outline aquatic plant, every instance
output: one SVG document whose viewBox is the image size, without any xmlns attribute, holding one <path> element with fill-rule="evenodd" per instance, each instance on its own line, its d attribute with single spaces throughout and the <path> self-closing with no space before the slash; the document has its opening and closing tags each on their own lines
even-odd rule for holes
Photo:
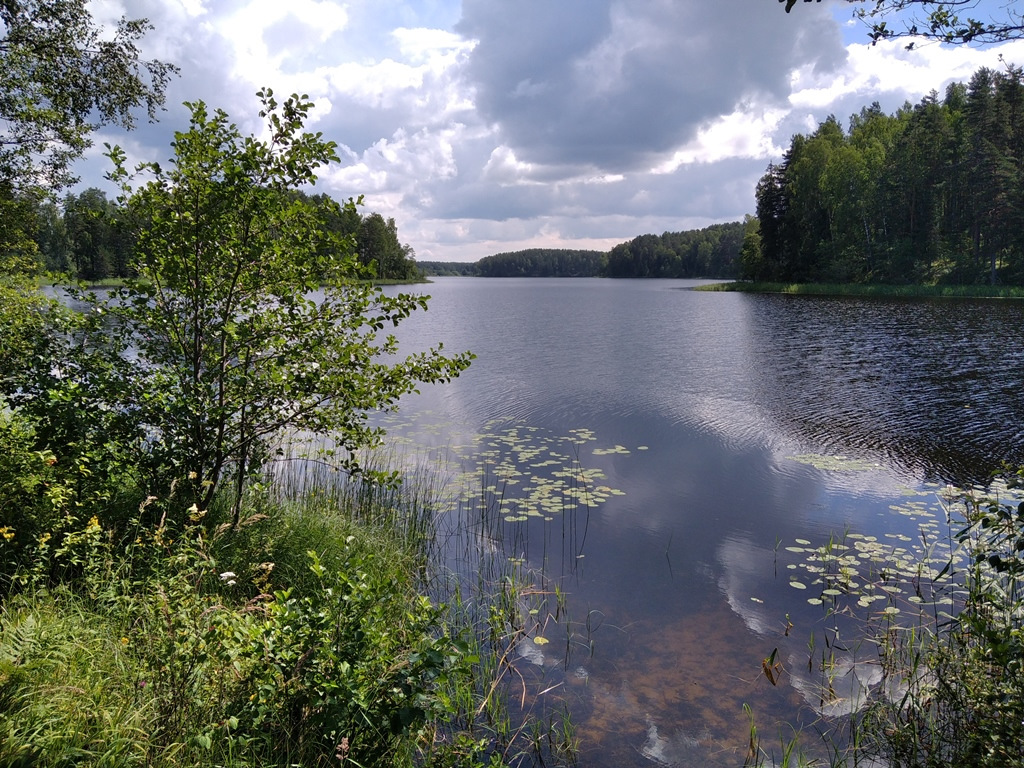
<svg viewBox="0 0 1024 768">
<path fill-rule="evenodd" d="M 1024 499 L 1024 470 L 1015 470 L 983 489 L 940 488 L 933 504 L 915 498 L 891 508 L 918 523 L 918 539 L 899 533 L 886 534 L 890 541 L 847 531 L 816 547 L 804 538 L 782 549 L 801 558 L 786 564 L 791 585 L 810 594 L 806 602 L 824 608 L 823 629 L 808 641 L 807 671 L 818 673 L 819 731 L 834 765 L 883 764 L 917 768 L 955 765 L 1024 766 Z M 749 762 L 760 765 L 775 756 L 762 747 L 752 720 Z M 801 759 L 806 759 L 806 739 L 783 740 L 783 765 L 792 764 L 794 744 Z M 774 684 L 783 674 L 773 654 L 765 659 L 763 673 Z"/>
</svg>

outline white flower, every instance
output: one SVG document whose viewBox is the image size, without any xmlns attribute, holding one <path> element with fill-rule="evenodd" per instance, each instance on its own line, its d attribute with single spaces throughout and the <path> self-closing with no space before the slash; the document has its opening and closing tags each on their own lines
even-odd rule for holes
<svg viewBox="0 0 1024 768">
<path fill-rule="evenodd" d="M 236 584 L 236 574 L 230 571 L 226 571 L 219 575 L 220 580 L 230 586 Z"/>
</svg>

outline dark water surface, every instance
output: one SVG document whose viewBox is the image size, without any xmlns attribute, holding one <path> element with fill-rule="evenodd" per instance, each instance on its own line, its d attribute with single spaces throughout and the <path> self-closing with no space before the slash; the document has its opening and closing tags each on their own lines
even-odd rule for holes
<svg viewBox="0 0 1024 768">
<path fill-rule="evenodd" d="M 812 727 L 823 711 L 841 712 L 876 673 L 850 644 L 834 699 L 825 703 L 807 666 L 809 633 L 821 631 L 822 608 L 808 603 L 822 589 L 803 576 L 801 541 L 818 547 L 833 534 L 911 545 L 929 534 L 942 484 L 982 481 L 1003 459 L 1024 464 L 1024 304 L 1007 301 L 842 299 L 694 292 L 691 281 L 659 281 L 439 278 L 429 287 L 430 310 L 409 320 L 398 335 L 408 351 L 441 341 L 452 351 L 470 349 L 479 357 L 459 380 L 407 399 L 391 430 L 423 445 L 448 447 L 454 461 L 472 464 L 487 452 L 499 483 L 511 462 L 522 474 L 504 490 L 512 513 L 502 528 L 504 540 L 534 568 L 543 569 L 565 595 L 568 617 L 540 628 L 548 644 L 524 643 L 523 664 L 568 703 L 582 741 L 581 766 L 741 765 L 748 735 L 743 703 L 751 704 L 767 742 L 776 742 L 779 722 Z M 565 501 L 567 482 L 594 492 L 593 500 L 567 522 L 552 497 Z M 776 688 L 761 673 L 761 662 L 776 647 L 786 672 Z M 552 473 L 572 464 L 576 477 L 552 481 Z"/>
</svg>

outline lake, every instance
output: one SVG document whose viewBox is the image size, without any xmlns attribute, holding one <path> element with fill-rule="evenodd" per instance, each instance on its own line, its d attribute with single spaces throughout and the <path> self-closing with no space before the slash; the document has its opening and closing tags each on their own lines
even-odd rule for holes
<svg viewBox="0 0 1024 768">
<path fill-rule="evenodd" d="M 871 650 L 849 637 L 857 623 L 828 616 L 815 551 L 833 536 L 861 558 L 850 560 L 863 583 L 874 553 L 905 560 L 949 536 L 941 501 L 945 485 L 984 481 L 1003 459 L 1024 464 L 1024 304 L 1010 301 L 850 299 L 692 291 L 695 281 L 658 280 L 435 278 L 429 312 L 416 314 L 397 330 L 405 351 L 442 341 L 449 351 L 471 350 L 479 357 L 459 380 L 404 399 L 399 415 L 384 420 L 397 445 L 447 460 L 451 496 L 487 496 L 501 516 L 490 540 L 538 574 L 538 588 L 559 594 L 539 613 L 518 664 L 533 694 L 554 686 L 534 707 L 565 701 L 578 730 L 581 766 L 740 765 L 749 736 L 748 703 L 767 746 L 801 726 L 813 734 L 822 716 L 848 712 L 878 676 Z M 907 602 L 896 589 L 860 600 L 857 622 L 894 612 Z M 839 650 L 833 693 L 823 697 L 814 659 L 826 641 Z M 762 672 L 762 662 L 776 648 L 782 671 L 774 687 Z"/>
</svg>

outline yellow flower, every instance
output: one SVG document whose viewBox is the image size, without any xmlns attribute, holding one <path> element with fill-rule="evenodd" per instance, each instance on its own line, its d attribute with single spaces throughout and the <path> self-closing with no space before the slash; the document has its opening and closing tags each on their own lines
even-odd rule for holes
<svg viewBox="0 0 1024 768">
<path fill-rule="evenodd" d="M 0 535 L 4 540 L 10 541 L 14 538 L 15 534 L 14 529 L 8 526 L 0 527 Z"/>
</svg>

